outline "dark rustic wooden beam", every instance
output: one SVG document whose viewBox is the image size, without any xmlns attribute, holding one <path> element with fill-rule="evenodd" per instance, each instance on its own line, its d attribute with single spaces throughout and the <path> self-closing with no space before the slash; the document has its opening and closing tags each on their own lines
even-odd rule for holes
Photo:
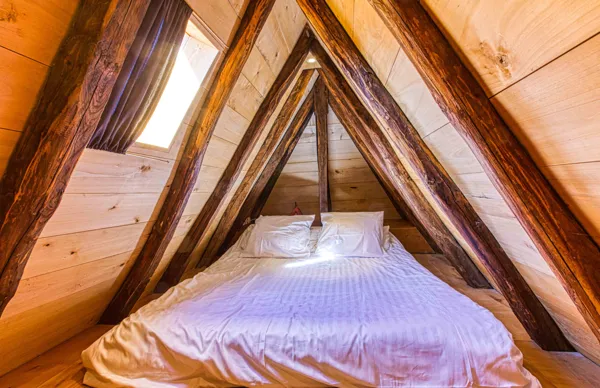
<svg viewBox="0 0 600 388">
<path fill-rule="evenodd" d="M 244 230 L 244 226 L 248 219 L 253 220 L 259 217 L 283 169 L 287 163 L 296 146 L 314 111 L 314 104 L 315 94 L 312 90 L 297 112 L 284 135 L 281 141 L 271 156 L 260 176 L 257 180 L 239 212 L 231 230 L 233 236 L 232 241 L 232 245 L 238 239 Z"/>
<path fill-rule="evenodd" d="M 46 80 L 10 160 L 0 185 L 0 316 L 16 290 L 36 240 L 59 205 L 64 191 L 76 164 L 95 130 L 105 107 L 126 56 L 147 10 L 150 0 L 123 0 L 101 1 L 84 0 L 79 6 L 69 29 L 50 68 Z"/>
<path fill-rule="evenodd" d="M 332 59 L 370 113 L 379 122 L 395 149 L 405 157 L 408 164 L 421 180 L 439 208 L 493 277 L 495 282 L 507 299 L 513 310 L 533 340 L 545 350 L 573 350 L 557 325 L 517 270 L 493 235 L 483 222 L 460 190 L 437 160 L 353 42 L 324 0 L 297 0 L 315 33 L 323 43 Z"/>
<path fill-rule="evenodd" d="M 321 225 L 321 213 L 331 211 L 330 206 L 328 170 L 328 127 L 327 118 L 329 106 L 327 87 L 324 84 L 322 79 L 318 79 L 314 87 L 314 113 L 316 121 L 316 139 L 317 153 L 318 175 L 319 207 L 319 211 L 316 216 L 315 221 L 315 225 Z"/>
<path fill-rule="evenodd" d="M 202 258 L 197 265 L 198 268 L 205 267 L 212 262 L 222 253 L 226 250 L 230 243 L 228 235 L 239 212 L 247 196 L 268 160 L 270 155 L 276 147 L 300 103 L 308 88 L 315 70 L 309 69 L 302 72 L 299 77 L 290 94 L 284 103 L 263 144 L 253 161 L 243 180 L 226 209 L 204 253 Z"/>
<path fill-rule="evenodd" d="M 402 207 L 410 222 L 417 227 L 423 236 L 433 240 L 434 246 L 438 247 L 444 255 L 453 265 L 468 284 L 475 288 L 491 288 L 490 284 L 442 221 L 403 166 L 400 159 L 393 149 L 392 145 L 336 67 L 321 46 L 314 43 L 312 51 L 321 65 L 320 74 L 330 92 L 330 103 L 334 112 L 343 125 L 361 153 L 389 194 L 392 201 Z"/>
<path fill-rule="evenodd" d="M 546 261 L 550 266 L 598 339 L 600 338 L 600 249 L 538 168 L 526 150 L 514 135 L 486 96 L 484 90 L 460 58 L 418 0 L 370 0 L 424 80 L 435 99 L 450 121 L 472 150 L 495 186 L 527 232 Z"/>
<path fill-rule="evenodd" d="M 228 195 L 248 158 L 251 154 L 281 100 L 298 74 L 309 51 L 313 36 L 307 26 L 301 34 L 296 44 L 279 74 L 261 104 L 215 188 L 208 199 L 168 266 L 156 288 L 156 292 L 162 292 L 178 283 L 183 275 L 188 265 L 192 252 L 204 235 L 218 210 L 220 209 Z"/>
<path fill-rule="evenodd" d="M 192 129 L 180 161 L 177 167 L 172 184 L 149 236 L 126 278 L 102 316 L 101 323 L 116 324 L 127 316 L 145 289 L 160 261 L 172 237 L 196 182 L 207 146 L 219 118 L 271 10 L 275 0 L 257 0 L 249 3 L 231 44 L 216 73 L 216 77 L 210 86 L 199 117 Z"/>
</svg>

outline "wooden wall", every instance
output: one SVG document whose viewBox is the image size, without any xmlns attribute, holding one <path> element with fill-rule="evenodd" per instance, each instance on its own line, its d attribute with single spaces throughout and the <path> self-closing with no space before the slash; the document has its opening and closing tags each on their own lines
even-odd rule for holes
<svg viewBox="0 0 600 388">
<path fill-rule="evenodd" d="M 600 242 L 600 197 L 598 189 L 600 150 L 600 128 L 598 124 L 600 106 L 600 1 L 532 0 L 421 0 L 486 90 L 491 100 L 590 233 Z M 600 363 L 600 345 L 560 284 L 502 198 L 492 185 L 471 151 L 434 102 L 424 83 L 380 18 L 366 0 L 327 0 L 333 10 L 430 148 L 459 186 L 533 289 L 559 324 L 567 336 L 580 351 Z"/>
</svg>

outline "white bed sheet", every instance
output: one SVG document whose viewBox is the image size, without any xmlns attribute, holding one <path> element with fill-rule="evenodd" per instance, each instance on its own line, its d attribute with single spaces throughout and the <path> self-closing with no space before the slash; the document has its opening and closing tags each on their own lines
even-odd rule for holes
<svg viewBox="0 0 600 388">
<path fill-rule="evenodd" d="M 378 258 L 354 258 L 312 257 L 308 259 L 263 259 L 241 258 L 239 248 L 235 246 L 206 271 L 178 285 L 116 326 L 82 353 L 82 358 L 87 371 L 84 382 L 94 387 L 132 386 L 143 387 L 252 386 L 260 385 L 297 386 L 476 387 L 538 387 L 539 383 L 522 365 L 522 356 L 505 327 L 490 313 L 444 283 L 419 264 L 402 246 L 396 238 L 390 235 L 390 246 L 385 256 Z"/>
</svg>

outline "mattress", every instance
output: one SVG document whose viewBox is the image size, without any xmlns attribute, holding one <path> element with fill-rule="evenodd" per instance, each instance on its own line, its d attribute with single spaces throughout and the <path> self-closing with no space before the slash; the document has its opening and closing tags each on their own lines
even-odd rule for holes
<svg viewBox="0 0 600 388">
<path fill-rule="evenodd" d="M 388 246 L 384 258 L 340 258 L 314 255 L 307 259 L 241 258 L 239 244 L 233 247 L 209 269 L 179 284 L 123 321 L 83 352 L 82 359 L 87 370 L 84 382 L 93 387 L 129 386 L 133 387 L 284 386 L 485 387 L 539 387 L 539 382 L 522 366 L 522 356 L 505 327 L 490 313 L 437 278 L 415 260 L 392 235 L 388 234 Z"/>
</svg>

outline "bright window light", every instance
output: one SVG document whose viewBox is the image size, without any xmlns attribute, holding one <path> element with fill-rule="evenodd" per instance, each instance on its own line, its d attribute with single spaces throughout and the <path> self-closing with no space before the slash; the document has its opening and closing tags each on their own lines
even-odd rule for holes
<svg viewBox="0 0 600 388">
<path fill-rule="evenodd" d="M 138 143 L 142 143 L 168 149 L 203 81 L 211 65 L 218 53 L 217 49 L 209 43 L 207 39 L 202 39 L 198 36 L 199 32 L 195 26 L 190 22 L 167 84 L 153 113 L 143 132 L 137 140 Z"/>
</svg>

